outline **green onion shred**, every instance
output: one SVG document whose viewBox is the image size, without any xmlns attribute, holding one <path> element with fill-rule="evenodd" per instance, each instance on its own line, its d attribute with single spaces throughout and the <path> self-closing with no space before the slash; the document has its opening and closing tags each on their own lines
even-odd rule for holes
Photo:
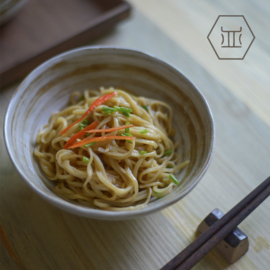
<svg viewBox="0 0 270 270">
<path fill-rule="evenodd" d="M 132 112 L 132 109 L 131 108 L 121 107 L 120 107 L 119 111 L 123 113 L 126 112 L 124 113 L 128 113 Z"/>
<path fill-rule="evenodd" d="M 90 121 L 86 119 L 87 120 L 84 120 L 80 123 L 79 124 L 80 130 L 82 130 L 87 127 L 90 123 Z"/>
<path fill-rule="evenodd" d="M 169 155 L 172 153 L 172 149 L 168 149 L 170 150 L 166 150 L 163 155 L 162 157 Z"/>
<path fill-rule="evenodd" d="M 105 114 L 110 114 L 111 116 L 112 113 L 118 111 L 114 108 L 108 107 L 107 106 L 103 106 L 102 108 L 102 112 Z"/>
<path fill-rule="evenodd" d="M 166 169 L 167 168 L 171 168 L 170 169 L 175 167 L 172 165 L 167 165 Z"/>
<path fill-rule="evenodd" d="M 86 163 L 88 163 L 90 161 L 89 158 L 88 158 L 84 156 L 83 157 L 82 161 Z"/>
<path fill-rule="evenodd" d="M 125 133 L 129 133 L 129 128 L 126 128 L 125 131 Z M 129 125 L 130 123 L 131 122 L 126 122 L 126 125 Z"/>
<path fill-rule="evenodd" d="M 90 123 L 90 121 L 86 119 L 82 121 L 82 124 L 87 125 L 91 124 Z"/>
<path fill-rule="evenodd" d="M 132 109 L 124 107 L 113 106 L 115 107 L 113 108 L 105 106 L 102 107 L 102 112 L 105 114 L 110 114 L 110 115 L 115 112 L 119 111 L 120 112 L 124 115 L 128 117 L 130 117 L 130 112 L 132 112 Z"/>
<path fill-rule="evenodd" d="M 87 126 L 85 125 L 81 123 L 79 124 L 80 130 L 82 130 Z"/>
<path fill-rule="evenodd" d="M 85 145 L 83 146 L 88 147 L 95 145 L 96 143 L 97 142 L 93 142 Z"/>
<path fill-rule="evenodd" d="M 148 111 L 148 107 L 149 106 L 145 105 L 140 106 L 147 111 Z"/>
<path fill-rule="evenodd" d="M 169 177 L 174 183 L 178 185 L 180 182 L 176 179 L 174 175 L 170 174 Z"/>
<path fill-rule="evenodd" d="M 130 133 L 121 133 L 121 136 L 127 136 L 131 137 L 134 136 Z"/>
<path fill-rule="evenodd" d="M 128 133 L 121 133 L 121 136 L 125 136 L 132 137 L 132 134 Z M 127 142 L 132 143 L 132 141 L 131 140 L 127 140 Z"/>
</svg>

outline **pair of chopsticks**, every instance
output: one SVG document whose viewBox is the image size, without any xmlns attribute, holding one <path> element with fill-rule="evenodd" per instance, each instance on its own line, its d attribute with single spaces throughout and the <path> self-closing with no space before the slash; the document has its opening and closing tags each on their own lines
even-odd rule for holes
<svg viewBox="0 0 270 270">
<path fill-rule="evenodd" d="M 186 270 L 190 269 L 194 266 L 209 252 L 221 241 L 236 228 L 239 223 L 240 223 L 254 210 L 270 195 L 270 177 L 269 177 L 263 182 L 255 189 L 227 213 L 219 220 L 217 221 L 193 242 L 164 266 L 160 270 Z"/>
</svg>

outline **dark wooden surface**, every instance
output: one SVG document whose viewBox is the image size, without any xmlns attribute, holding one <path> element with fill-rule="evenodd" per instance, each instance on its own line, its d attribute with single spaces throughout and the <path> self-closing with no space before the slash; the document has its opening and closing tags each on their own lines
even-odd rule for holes
<svg viewBox="0 0 270 270">
<path fill-rule="evenodd" d="M 207 230 L 202 234 L 193 242 L 164 266 L 161 270 L 186 270 L 191 269 L 195 265 L 209 252 L 222 240 L 254 210 L 270 195 L 270 177 L 269 177 L 261 184 L 248 195 L 219 220 L 216 222 Z"/>
<path fill-rule="evenodd" d="M 56 0 L 29 0 L 27 3 L 14 19 L 4 25 L 0 29 L 0 83 L 3 88 L 10 83 L 22 78 L 38 65 L 47 59 L 57 54 L 72 48 L 80 46 L 90 41 L 111 28 L 118 22 L 128 16 L 130 11 L 130 5 L 121 0 Z"/>
</svg>

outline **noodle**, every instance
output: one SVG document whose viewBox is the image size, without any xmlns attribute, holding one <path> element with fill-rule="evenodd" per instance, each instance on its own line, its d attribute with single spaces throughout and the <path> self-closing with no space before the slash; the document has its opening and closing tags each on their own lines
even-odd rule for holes
<svg viewBox="0 0 270 270">
<path fill-rule="evenodd" d="M 171 139 L 174 134 L 172 123 L 173 112 L 170 106 L 163 102 L 142 97 L 136 97 L 121 90 L 112 88 L 106 89 L 102 88 L 98 91 L 85 90 L 83 95 L 79 92 L 73 92 L 70 98 L 71 106 L 57 113 L 51 115 L 49 122 L 38 133 L 36 138 L 37 144 L 33 153 L 38 159 L 41 168 L 48 179 L 56 183 L 55 190 L 58 195 L 66 199 L 75 200 L 79 203 L 87 206 L 105 210 L 118 211 L 138 209 L 148 204 L 152 197 L 160 198 L 170 193 L 179 182 L 173 175 L 179 172 L 179 170 L 188 165 L 189 161 L 180 162 L 176 149 L 178 143 L 174 143 Z M 113 92 L 118 93 L 103 104 L 96 107 L 85 118 L 90 124 L 98 120 L 96 129 L 103 129 L 98 132 L 85 134 L 82 138 L 76 140 L 75 144 L 83 140 L 106 136 L 133 136 L 134 140 L 122 139 L 113 139 L 95 142 L 87 146 L 82 145 L 75 148 L 64 147 L 71 137 L 78 133 L 81 123 L 77 123 L 72 126 L 67 127 L 82 117 L 97 98 Z M 126 125 L 130 123 L 133 127 L 128 128 L 128 135 L 120 129 L 107 133 L 102 130 Z M 115 109 L 112 113 L 104 111 L 123 107 L 132 112 L 128 114 Z"/>
</svg>

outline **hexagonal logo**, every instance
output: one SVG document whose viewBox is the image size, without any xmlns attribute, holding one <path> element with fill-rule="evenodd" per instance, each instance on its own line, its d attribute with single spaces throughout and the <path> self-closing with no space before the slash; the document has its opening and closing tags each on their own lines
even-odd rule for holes
<svg viewBox="0 0 270 270">
<path fill-rule="evenodd" d="M 220 15 L 217 19 L 207 37 L 219 60 L 243 60 L 252 44 L 255 38 L 253 33 L 244 16 L 242 15 Z"/>
</svg>

